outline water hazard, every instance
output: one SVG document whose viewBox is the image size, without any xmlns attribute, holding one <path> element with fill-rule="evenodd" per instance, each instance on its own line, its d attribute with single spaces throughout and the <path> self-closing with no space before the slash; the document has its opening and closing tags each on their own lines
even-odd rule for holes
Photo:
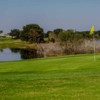
<svg viewBox="0 0 100 100">
<path fill-rule="evenodd" d="M 36 53 L 38 52 L 35 50 L 19 49 L 20 48 L 8 48 L 6 49 L 0 49 L 0 61 L 13 61 L 26 59 L 39 58 L 44 57 L 41 53 L 41 55 Z"/>
</svg>

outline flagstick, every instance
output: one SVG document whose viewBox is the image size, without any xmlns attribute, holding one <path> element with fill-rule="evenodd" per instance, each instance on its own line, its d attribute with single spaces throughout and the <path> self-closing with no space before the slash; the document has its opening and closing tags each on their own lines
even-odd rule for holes
<svg viewBox="0 0 100 100">
<path fill-rule="evenodd" d="M 96 51 L 95 41 L 95 37 L 93 33 L 93 37 L 94 45 L 94 61 L 96 61 L 95 51 Z"/>
</svg>

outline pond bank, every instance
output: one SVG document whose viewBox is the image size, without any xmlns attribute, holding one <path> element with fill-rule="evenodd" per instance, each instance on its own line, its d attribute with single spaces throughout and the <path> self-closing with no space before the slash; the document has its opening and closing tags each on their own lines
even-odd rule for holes
<svg viewBox="0 0 100 100">
<path fill-rule="evenodd" d="M 0 49 L 9 48 L 27 48 L 25 47 L 32 44 L 27 43 L 29 42 L 24 42 L 18 39 L 0 39 Z"/>
</svg>

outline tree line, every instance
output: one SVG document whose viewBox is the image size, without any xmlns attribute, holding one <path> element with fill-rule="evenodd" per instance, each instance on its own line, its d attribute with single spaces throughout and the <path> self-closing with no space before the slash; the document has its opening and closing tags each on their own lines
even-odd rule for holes
<svg viewBox="0 0 100 100">
<path fill-rule="evenodd" d="M 0 34 L 4 33 L 2 32 L 4 31 L 0 30 Z"/>
<path fill-rule="evenodd" d="M 7 33 L 13 37 L 11 38 L 20 39 L 23 41 L 26 41 L 32 43 L 40 43 L 49 42 L 53 42 L 53 43 L 57 41 L 63 41 L 61 42 L 68 41 L 75 41 L 73 40 L 77 41 L 81 39 L 91 39 L 92 37 L 89 33 L 91 32 L 89 31 L 81 31 L 81 32 L 73 30 L 72 29 L 68 30 L 60 29 L 61 28 L 57 29 L 52 30 L 54 31 L 49 31 L 46 33 L 44 33 L 44 29 L 42 28 L 37 24 L 29 24 L 25 26 L 23 26 L 22 30 L 16 29 L 11 30 L 10 33 Z M 100 39 L 100 31 L 95 31 L 95 37 L 98 39 Z M 0 30 L 0 34 L 1 33 L 4 31 Z"/>
</svg>

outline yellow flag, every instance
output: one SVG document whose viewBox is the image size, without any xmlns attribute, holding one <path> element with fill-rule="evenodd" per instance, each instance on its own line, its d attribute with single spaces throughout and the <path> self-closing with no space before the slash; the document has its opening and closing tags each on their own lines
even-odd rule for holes
<svg viewBox="0 0 100 100">
<path fill-rule="evenodd" d="M 91 36 L 94 32 L 94 24 L 91 29 L 90 34 Z"/>
</svg>

